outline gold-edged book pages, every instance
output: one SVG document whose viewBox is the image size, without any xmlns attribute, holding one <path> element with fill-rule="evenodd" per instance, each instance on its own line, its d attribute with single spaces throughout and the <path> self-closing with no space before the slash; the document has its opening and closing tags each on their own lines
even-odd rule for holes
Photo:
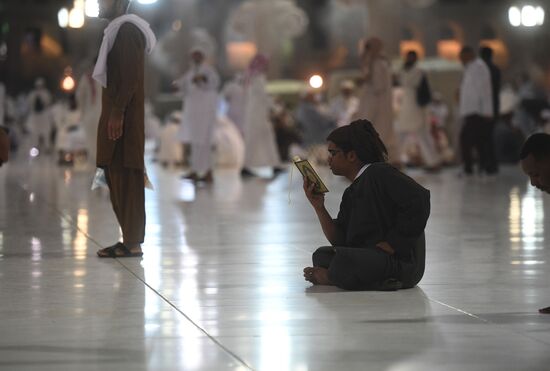
<svg viewBox="0 0 550 371">
<path fill-rule="evenodd" d="M 330 192 L 310 163 L 307 159 L 301 160 L 303 159 L 295 158 L 294 163 L 302 175 L 302 176 L 307 177 L 309 181 L 315 184 L 314 192 L 319 193 L 325 193 Z"/>
</svg>

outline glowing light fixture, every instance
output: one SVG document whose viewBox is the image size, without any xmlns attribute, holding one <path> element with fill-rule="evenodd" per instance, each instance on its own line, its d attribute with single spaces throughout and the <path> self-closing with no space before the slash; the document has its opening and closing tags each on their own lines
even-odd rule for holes
<svg viewBox="0 0 550 371">
<path fill-rule="evenodd" d="M 229 65 L 234 68 L 241 70 L 246 69 L 252 59 L 257 53 L 258 51 L 255 43 L 243 41 L 244 42 L 230 42 L 226 44 L 226 52 L 228 60 Z"/>
<path fill-rule="evenodd" d="M 39 154 L 40 153 L 38 149 L 34 147 L 29 151 L 29 155 L 32 157 L 37 157 Z"/>
<path fill-rule="evenodd" d="M 99 5 L 98 0 L 86 0 L 85 5 L 85 12 L 86 16 L 91 17 L 98 17 L 99 13 Z"/>
<path fill-rule="evenodd" d="M 85 21 L 85 17 L 83 9 L 77 8 L 75 7 L 70 10 L 69 15 L 69 24 L 68 22 L 69 27 L 74 28 L 80 28 L 84 26 Z"/>
<path fill-rule="evenodd" d="M 508 15 L 509 21 L 512 26 L 517 27 L 522 26 L 527 27 L 531 27 L 540 26 L 544 24 L 545 13 L 544 9 L 540 6 L 525 5 L 521 8 L 514 6 L 509 8 Z"/>
<path fill-rule="evenodd" d="M 70 76 L 66 76 L 62 81 L 62 88 L 63 90 L 68 92 L 72 91 L 75 87 L 76 84 L 75 83 L 74 78 Z"/>
<path fill-rule="evenodd" d="M 324 82 L 323 83 L 323 78 L 319 75 L 314 75 L 310 77 L 309 82 L 310 86 L 315 89 L 318 89 L 322 87 Z"/>
<path fill-rule="evenodd" d="M 513 6 L 515 7 L 510 7 L 509 11 L 508 12 L 509 21 L 512 26 L 517 27 L 521 25 L 521 10 L 517 7 Z"/>
<path fill-rule="evenodd" d="M 72 9 L 62 8 L 58 13 L 58 22 L 60 27 L 64 28 L 68 27 L 73 28 L 80 28 L 84 26 L 86 17 L 94 18 L 99 16 L 99 0 L 74 0 Z M 137 0 L 138 3 L 147 5 L 156 3 L 159 0 Z"/>
<path fill-rule="evenodd" d="M 67 8 L 63 8 L 59 10 L 58 15 L 58 23 L 61 28 L 65 28 L 68 27 L 69 23 L 69 12 Z"/>
<path fill-rule="evenodd" d="M 73 91 L 76 86 L 76 82 L 72 76 L 72 69 L 69 65 L 69 67 L 66 67 L 64 72 L 64 76 L 61 82 L 61 86 L 62 90 L 66 92 L 70 92 Z"/>
</svg>

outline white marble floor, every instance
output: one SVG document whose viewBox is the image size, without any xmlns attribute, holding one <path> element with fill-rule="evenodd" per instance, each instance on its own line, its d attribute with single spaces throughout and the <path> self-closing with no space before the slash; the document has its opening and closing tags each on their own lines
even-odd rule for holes
<svg viewBox="0 0 550 371">
<path fill-rule="evenodd" d="M 315 248 L 326 243 L 311 209 L 302 196 L 300 181 L 285 174 L 271 182 L 257 179 L 243 181 L 232 171 L 217 171 L 215 185 L 197 189 L 190 183 L 180 180 L 178 172 L 149 164 L 149 173 L 156 190 L 147 192 L 147 233 L 143 259 L 99 260 L 94 253 L 119 237 L 106 192 L 90 190 L 92 170 L 59 168 L 47 157 L 20 158 L 0 169 L 0 370 L 285 370 L 308 371 L 335 370 L 461 370 L 550 370 L 550 315 L 538 315 L 537 308 L 550 305 L 550 227 L 550 199 L 531 188 L 516 167 L 506 167 L 495 180 L 458 179 L 453 169 L 434 176 L 412 171 L 412 175 L 432 192 L 432 211 L 427 230 L 428 249 L 426 274 L 418 288 L 397 292 L 346 292 L 331 288 L 311 287 L 300 275 Z M 322 174 L 332 192 L 327 197 L 328 207 L 335 212 L 346 183 L 323 170 Z"/>
</svg>

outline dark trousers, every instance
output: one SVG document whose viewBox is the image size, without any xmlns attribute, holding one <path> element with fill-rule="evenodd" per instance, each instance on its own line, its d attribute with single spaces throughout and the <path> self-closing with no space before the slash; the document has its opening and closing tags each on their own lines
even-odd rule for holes
<svg viewBox="0 0 550 371">
<path fill-rule="evenodd" d="M 498 165 L 495 153 L 493 137 L 494 121 L 478 115 L 470 115 L 465 117 L 462 129 L 460 135 L 460 142 L 465 174 L 473 174 L 474 159 L 473 152 L 477 153 L 479 172 L 485 172 L 488 174 L 493 174 L 498 172 Z"/>
<path fill-rule="evenodd" d="M 112 206 L 123 234 L 123 243 L 126 245 L 140 244 L 144 242 L 145 228 L 145 206 L 144 171 L 140 169 L 125 168 L 122 164 L 121 151 L 115 150 L 114 157 L 111 166 L 105 168 L 106 179 L 109 189 Z"/>
<path fill-rule="evenodd" d="M 328 274 L 330 281 L 340 288 L 348 290 L 377 290 L 385 280 L 392 278 L 402 282 L 403 288 L 412 288 L 420 281 L 424 273 L 425 263 L 425 239 L 423 234 L 417 241 L 416 245 L 412 247 L 412 254 L 411 259 L 406 261 L 398 259 L 395 255 L 391 255 L 376 247 L 342 247 L 326 246 L 318 248 L 312 256 L 314 266 L 328 269 Z"/>
</svg>

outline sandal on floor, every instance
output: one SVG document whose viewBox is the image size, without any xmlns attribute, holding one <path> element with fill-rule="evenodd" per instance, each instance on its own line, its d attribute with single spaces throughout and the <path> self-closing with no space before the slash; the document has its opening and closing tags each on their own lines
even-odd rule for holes
<svg viewBox="0 0 550 371">
<path fill-rule="evenodd" d="M 142 257 L 144 252 L 133 252 L 130 250 L 123 244 L 121 242 L 117 242 L 116 244 L 105 248 L 97 252 L 98 257 L 103 258 L 115 258 L 136 257 Z M 100 255 L 101 252 L 105 252 L 107 255 Z"/>
<path fill-rule="evenodd" d="M 112 258 L 116 257 L 115 254 L 115 250 L 121 246 L 123 246 L 122 242 L 117 242 L 117 243 L 111 246 L 101 249 L 97 251 L 97 256 L 101 258 Z"/>
</svg>

